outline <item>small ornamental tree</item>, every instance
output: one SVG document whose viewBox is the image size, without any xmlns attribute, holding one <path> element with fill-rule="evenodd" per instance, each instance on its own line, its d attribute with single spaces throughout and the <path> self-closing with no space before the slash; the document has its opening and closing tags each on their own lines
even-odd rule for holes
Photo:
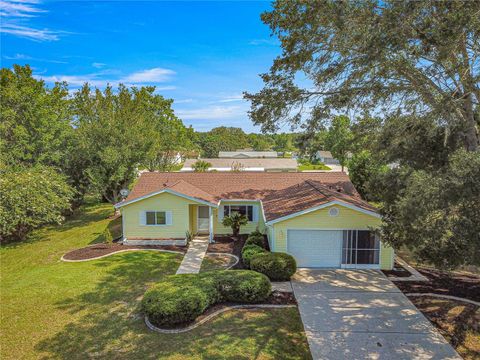
<svg viewBox="0 0 480 360">
<path fill-rule="evenodd" d="M 29 232 L 46 224 L 63 222 L 63 213 L 70 209 L 70 201 L 73 196 L 73 190 L 67 183 L 66 178 L 51 168 L 45 167 L 28 168 L 14 171 L 10 170 L 2 173 L 0 177 L 0 241 L 24 240 Z"/>
<path fill-rule="evenodd" d="M 245 170 L 245 166 L 240 162 L 236 161 L 232 163 L 231 167 L 231 171 L 234 172 L 240 172 Z"/>
<path fill-rule="evenodd" d="M 207 172 L 208 170 L 212 165 L 212 164 L 206 161 L 201 160 L 197 160 L 192 166 L 194 172 Z"/>
<path fill-rule="evenodd" d="M 247 224 L 248 222 L 248 218 L 244 215 L 237 212 L 233 212 L 231 215 L 227 216 L 224 217 L 222 223 L 224 226 L 228 226 L 232 228 L 232 232 L 234 237 L 238 237 L 240 231 L 240 227 Z"/>
</svg>

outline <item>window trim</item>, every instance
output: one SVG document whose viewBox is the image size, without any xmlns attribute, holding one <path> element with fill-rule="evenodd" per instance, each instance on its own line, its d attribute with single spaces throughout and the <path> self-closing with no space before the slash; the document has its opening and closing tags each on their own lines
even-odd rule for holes
<svg viewBox="0 0 480 360">
<path fill-rule="evenodd" d="M 248 219 L 248 222 L 254 222 L 254 208 L 253 210 L 254 205 L 242 204 L 226 204 L 222 206 L 224 207 L 223 211 L 223 217 L 228 216 L 230 216 L 231 212 L 231 207 L 244 207 L 246 208 L 245 211 L 247 215 L 246 215 Z M 225 213 L 228 208 L 228 212 L 226 215 Z M 251 219 L 250 221 L 249 214 L 251 215 Z M 250 214 L 249 211 L 249 207 L 250 209 Z"/>
<path fill-rule="evenodd" d="M 343 230 L 342 255 L 341 263 L 342 267 L 349 267 L 380 266 L 381 262 L 381 243 L 380 239 L 376 233 L 369 230 L 362 230 L 356 229 L 354 230 Z M 365 232 L 369 232 L 373 235 L 375 239 L 375 243 L 373 248 L 358 248 L 358 234 L 360 231 Z M 362 263 L 358 263 L 358 251 L 373 251 L 374 258 L 378 258 L 378 262 L 364 264 Z M 345 248 L 345 240 L 347 245 Z M 344 255 L 346 260 L 344 262 Z"/>
<path fill-rule="evenodd" d="M 167 211 L 163 210 L 148 210 L 146 211 L 145 212 L 145 226 L 168 226 L 167 217 Z M 157 213 L 164 213 L 165 223 L 163 224 L 157 224 Z M 155 217 L 155 224 L 148 224 L 147 214 L 149 213 L 153 213 L 155 214 L 154 219 Z"/>
</svg>

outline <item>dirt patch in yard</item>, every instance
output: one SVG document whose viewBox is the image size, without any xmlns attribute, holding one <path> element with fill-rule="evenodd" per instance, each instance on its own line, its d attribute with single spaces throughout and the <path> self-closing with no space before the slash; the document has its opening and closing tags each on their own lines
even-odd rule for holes
<svg viewBox="0 0 480 360">
<path fill-rule="evenodd" d="M 63 256 L 63 259 L 68 260 L 85 260 L 92 259 L 98 257 L 107 255 L 118 251 L 135 249 L 140 250 L 156 249 L 163 250 L 176 251 L 184 253 L 186 252 L 186 248 L 184 247 L 169 245 L 147 246 L 125 245 L 120 244 L 116 243 L 110 243 L 108 244 L 98 244 L 79 249 L 74 250 L 69 252 Z"/>
<path fill-rule="evenodd" d="M 410 297 L 410 299 L 415 305 L 437 328 L 456 350 L 464 359 L 480 359 L 480 308 L 474 305 L 456 301 L 431 297 Z"/>
<path fill-rule="evenodd" d="M 469 299 L 475 301 L 480 301 L 480 276 L 456 272 L 448 272 L 434 269 L 418 267 L 420 268 L 416 268 L 421 274 L 427 277 L 430 281 L 422 282 L 396 282 L 396 286 L 404 293 L 431 293 L 449 295 Z"/>
</svg>

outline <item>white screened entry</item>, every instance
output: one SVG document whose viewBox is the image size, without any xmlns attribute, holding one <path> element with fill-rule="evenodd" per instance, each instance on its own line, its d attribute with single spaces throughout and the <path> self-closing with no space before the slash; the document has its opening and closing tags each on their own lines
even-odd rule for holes
<svg viewBox="0 0 480 360">
<path fill-rule="evenodd" d="M 207 206 L 198 206 L 197 231 L 200 233 L 208 233 L 209 229 L 209 207 Z"/>
<path fill-rule="evenodd" d="M 288 230 L 287 235 L 287 252 L 295 257 L 298 267 L 313 267 L 336 268 L 341 267 L 342 256 L 343 230 Z"/>
</svg>

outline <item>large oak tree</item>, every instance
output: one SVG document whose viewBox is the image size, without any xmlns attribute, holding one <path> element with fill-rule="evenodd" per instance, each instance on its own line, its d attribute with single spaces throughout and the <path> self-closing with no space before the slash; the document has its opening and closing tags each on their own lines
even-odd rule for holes
<svg viewBox="0 0 480 360">
<path fill-rule="evenodd" d="M 475 152 L 479 145 L 478 127 L 480 123 L 479 105 L 480 97 L 480 1 L 364 1 L 342 1 L 314 0 L 306 1 L 278 0 L 273 3 L 273 10 L 263 14 L 262 19 L 281 41 L 282 54 L 275 59 L 269 72 L 262 75 L 265 87 L 257 93 L 244 95 L 252 102 L 250 114 L 255 124 L 260 125 L 264 131 L 276 131 L 283 122 L 313 132 L 321 128 L 332 113 L 344 113 L 348 110 L 370 110 L 391 115 L 401 111 L 404 115 L 415 114 L 434 116 L 437 122 L 447 126 L 451 135 L 461 140 L 465 149 Z"/>
</svg>

